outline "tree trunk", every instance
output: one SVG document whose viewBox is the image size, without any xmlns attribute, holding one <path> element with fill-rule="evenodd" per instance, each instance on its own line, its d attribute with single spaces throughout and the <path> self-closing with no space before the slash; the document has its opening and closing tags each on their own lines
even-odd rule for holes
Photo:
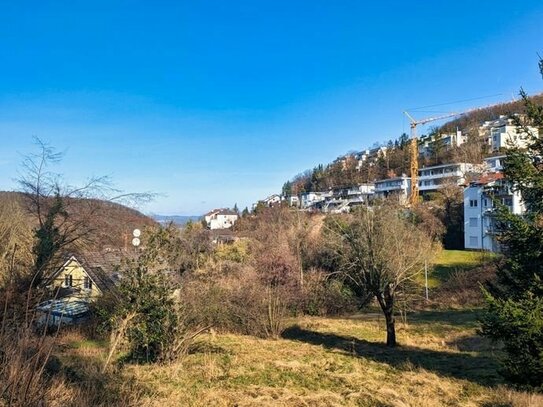
<svg viewBox="0 0 543 407">
<path fill-rule="evenodd" d="M 386 323 L 386 328 L 387 334 L 386 345 L 390 347 L 395 347 L 397 343 L 396 342 L 395 324 L 394 311 L 394 295 L 393 291 L 389 286 L 383 292 L 376 295 L 378 301 L 384 314 Z"/>
<path fill-rule="evenodd" d="M 395 319 L 393 313 L 392 308 L 393 307 L 389 307 L 391 308 L 384 311 L 386 323 L 387 337 L 386 342 L 387 346 L 392 347 L 396 347 Z"/>
</svg>

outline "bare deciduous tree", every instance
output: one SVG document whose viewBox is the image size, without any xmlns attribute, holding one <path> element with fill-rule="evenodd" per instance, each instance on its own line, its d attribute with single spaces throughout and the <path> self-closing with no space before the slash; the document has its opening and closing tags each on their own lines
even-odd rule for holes
<svg viewBox="0 0 543 407">
<path fill-rule="evenodd" d="M 56 256 L 64 250 L 77 244 L 82 245 L 94 229 L 92 219 L 98 216 L 99 201 L 115 202 L 133 205 L 137 203 L 147 202 L 153 198 L 153 193 L 124 193 L 120 190 L 115 188 L 108 177 L 92 177 L 78 187 L 65 183 L 61 175 L 54 172 L 51 168 L 61 160 L 62 154 L 36 137 L 35 141 L 39 152 L 27 155 L 24 159 L 22 165 L 23 170 L 19 180 L 20 189 L 23 194 L 29 213 L 35 217 L 37 224 L 35 231 L 35 243 L 33 249 L 35 258 L 33 285 L 38 284 L 48 266 L 54 262 Z"/>
<path fill-rule="evenodd" d="M 329 221 L 327 230 L 332 234 L 336 252 L 341 261 L 341 273 L 358 294 L 374 296 L 383 311 L 386 320 L 387 338 L 386 342 L 388 346 L 396 346 L 395 320 L 394 315 L 397 295 L 421 272 L 426 261 L 430 259 L 434 250 L 434 243 L 425 233 L 410 222 L 402 211 L 388 202 L 381 206 L 362 208 L 345 218 L 333 218 Z"/>
</svg>

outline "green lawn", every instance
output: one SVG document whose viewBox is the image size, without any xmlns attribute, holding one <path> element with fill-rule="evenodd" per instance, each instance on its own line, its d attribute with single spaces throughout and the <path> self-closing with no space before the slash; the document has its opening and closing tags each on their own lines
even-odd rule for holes
<svg viewBox="0 0 543 407">
<path fill-rule="evenodd" d="M 452 272 L 459 271 L 469 270 L 479 266 L 495 258 L 494 254 L 486 252 L 482 252 L 459 250 L 442 250 L 438 256 L 433 267 L 429 272 L 428 279 L 428 284 L 430 288 L 435 288 L 448 279 Z"/>
</svg>

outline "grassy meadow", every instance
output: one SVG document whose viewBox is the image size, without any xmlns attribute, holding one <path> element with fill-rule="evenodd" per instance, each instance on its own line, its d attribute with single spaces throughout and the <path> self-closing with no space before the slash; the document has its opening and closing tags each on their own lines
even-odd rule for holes
<svg viewBox="0 0 543 407">
<path fill-rule="evenodd" d="M 70 381 L 85 384 L 93 395 L 91 405 L 156 406 L 225 406 L 295 406 L 351 406 L 436 407 L 440 406 L 523 407 L 543 407 L 543 396 L 524 392 L 507 387 L 499 372 L 500 347 L 477 335 L 478 307 L 469 308 L 465 306 L 454 309 L 437 309 L 419 310 L 397 318 L 398 348 L 390 349 L 385 346 L 385 326 L 382 314 L 376 307 L 355 315 L 340 317 L 302 317 L 289 319 L 287 328 L 278 339 L 266 339 L 211 330 L 200 337 L 181 361 L 165 365 L 153 364 L 143 365 L 123 363 L 122 355 L 112 365 L 105 376 L 100 372 L 108 352 L 108 342 L 90 340 L 76 328 L 62 332 L 53 356 Z M 432 288 L 448 290 L 449 280 L 459 273 L 470 273 L 490 259 L 477 252 L 442 251 L 430 275 Z M 476 297 L 480 292 L 478 288 L 468 287 Z"/>
<path fill-rule="evenodd" d="M 345 318 L 304 317 L 292 320 L 289 327 L 279 339 L 265 339 L 231 334 L 209 333 L 201 337 L 183 361 L 172 365 L 126 365 L 113 372 L 124 392 L 131 391 L 134 405 L 145 406 L 421 406 L 543 406 L 543 397 L 515 391 L 506 388 L 497 372 L 499 351 L 494 345 L 476 335 L 476 310 L 430 311 L 410 314 L 406 322 L 398 323 L 398 338 L 401 346 L 391 350 L 384 346 L 384 323 L 379 314 L 363 314 Z M 75 377 L 92 377 L 92 372 L 97 370 L 108 353 L 104 343 L 85 340 L 74 331 L 63 336 L 57 355 L 66 369 L 70 369 Z"/>
</svg>

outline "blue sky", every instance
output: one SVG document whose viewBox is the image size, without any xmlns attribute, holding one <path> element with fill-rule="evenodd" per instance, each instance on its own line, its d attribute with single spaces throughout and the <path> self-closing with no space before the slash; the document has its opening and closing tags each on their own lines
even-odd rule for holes
<svg viewBox="0 0 543 407">
<path fill-rule="evenodd" d="M 73 1 L 0 2 L 0 189 L 14 189 L 21 155 L 32 151 L 34 135 L 67 153 L 58 170 L 74 183 L 93 175 L 110 175 L 118 187 L 132 191 L 153 191 L 164 194 L 142 210 L 168 214 L 200 214 L 216 206 L 244 206 L 279 190 L 283 182 L 297 173 L 321 163 L 328 163 L 340 154 L 397 137 L 409 127 L 402 113 L 403 109 L 461 100 L 465 101 L 437 108 L 441 111 L 454 110 L 510 99 L 522 86 L 530 93 L 541 92 L 543 85 L 537 69 L 537 53 L 543 53 L 543 3 L 539 1 L 437 1 L 427 2 L 338 0 L 242 1 Z M 419 117 L 431 114 L 420 110 Z"/>
</svg>

